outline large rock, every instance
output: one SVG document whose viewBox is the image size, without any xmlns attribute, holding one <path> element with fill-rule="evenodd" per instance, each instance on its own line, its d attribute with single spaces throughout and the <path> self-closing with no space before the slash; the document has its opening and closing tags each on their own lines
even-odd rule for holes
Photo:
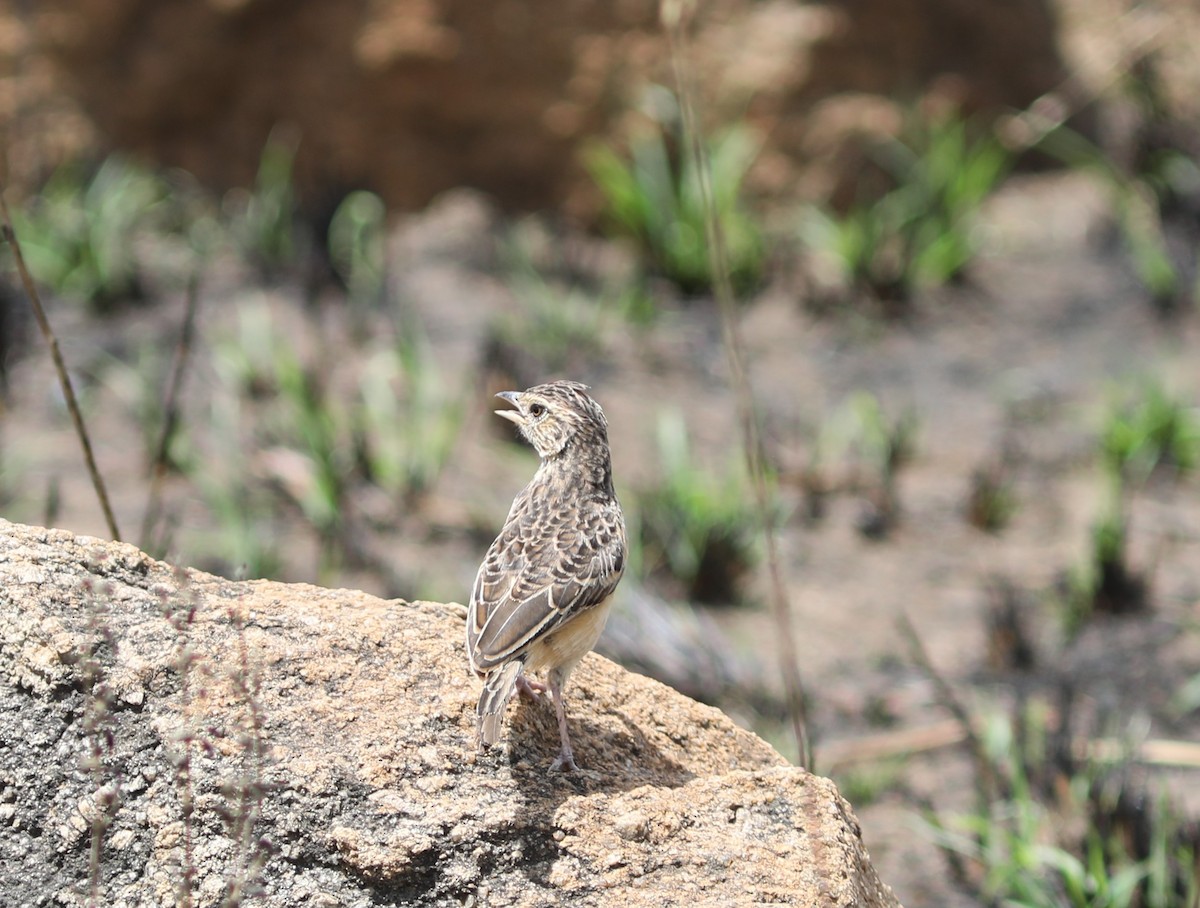
<svg viewBox="0 0 1200 908">
<path fill-rule="evenodd" d="M 655 22 L 655 5 L 651 0 L 481 3 L 458 0 L 384 0 L 368 3 L 332 3 L 325 0 L 194 0 L 164 4 L 153 0 L 48 0 L 32 17 L 37 46 L 57 65 L 62 84 L 114 145 L 187 170 L 218 186 L 249 185 L 270 131 L 282 124 L 299 140 L 298 179 L 310 198 L 358 187 L 374 188 L 396 207 L 417 207 L 448 188 L 469 185 L 488 190 L 509 206 L 535 208 L 561 196 L 570 174 L 578 175 L 577 140 L 600 130 L 612 101 L 611 44 L 628 30 Z"/>
<path fill-rule="evenodd" d="M 183 167 L 216 186 L 249 185 L 270 130 L 285 123 L 299 136 L 298 180 L 311 198 L 362 186 L 378 191 L 394 206 L 416 207 L 451 187 L 470 185 L 495 195 L 506 206 L 524 209 L 580 201 L 589 185 L 578 159 L 581 141 L 620 132 L 623 112 L 637 106 L 647 84 L 674 84 L 666 41 L 654 0 L 526 0 L 526 2 L 474 3 L 472 0 L 376 0 L 370 3 L 327 3 L 326 0 L 40 0 L 9 31 L 26 35 L 32 59 L 54 62 L 54 86 L 73 97 L 102 135 L 117 147 Z M 837 162 L 845 130 L 889 131 L 896 118 L 889 102 L 918 100 L 936 82 L 955 84 L 954 94 L 971 110 L 1021 107 L 1066 78 L 1050 0 L 854 0 L 830 5 L 776 0 L 712 0 L 697 5 L 694 67 L 711 120 L 750 119 L 769 139 L 757 182 L 774 194 L 791 188 L 804 164 Z M 52 96 L 46 65 L 23 67 L 46 97 L 21 104 L 29 113 L 13 133 L 41 124 L 31 117 Z M 29 145 L 45 154 L 47 141 Z"/>
<path fill-rule="evenodd" d="M 830 782 L 790 766 L 763 741 L 733 725 L 724 715 L 594 655 L 583 661 L 573 684 L 573 739 L 583 772 L 564 775 L 545 771 L 558 746 L 552 711 L 542 704 L 511 706 L 505 747 L 476 757 L 471 739 L 477 684 L 468 674 L 462 649 L 464 610 L 456 605 L 380 600 L 358 592 L 265 582 L 237 583 L 155 562 L 133 547 L 0 522 L 0 869 L 6 905 L 81 905 L 93 876 L 105 906 L 174 905 L 189 874 L 197 905 L 215 904 L 230 894 L 262 892 L 266 904 L 284 906 L 453 905 L 737 905 L 890 906 L 898 903 L 872 869 L 851 810 Z M 103 842 L 98 862 L 89 861 L 93 839 Z"/>
</svg>

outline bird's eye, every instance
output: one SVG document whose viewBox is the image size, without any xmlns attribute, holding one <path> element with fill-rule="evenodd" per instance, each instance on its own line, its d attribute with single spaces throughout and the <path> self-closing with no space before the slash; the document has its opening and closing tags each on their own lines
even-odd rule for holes
<svg viewBox="0 0 1200 908">
<path fill-rule="evenodd" d="M 535 403 L 530 406 L 529 411 L 530 415 L 536 418 L 541 417 L 546 412 L 546 408 L 541 404 Z"/>
</svg>

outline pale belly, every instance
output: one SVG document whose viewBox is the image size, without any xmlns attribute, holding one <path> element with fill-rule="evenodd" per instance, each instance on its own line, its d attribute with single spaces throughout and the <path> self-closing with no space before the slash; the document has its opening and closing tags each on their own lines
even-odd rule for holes
<svg viewBox="0 0 1200 908">
<path fill-rule="evenodd" d="M 568 675 L 578 661 L 592 649 L 604 629 L 612 601 L 611 597 L 581 614 L 556 631 L 538 640 L 530 646 L 526 669 L 529 673 L 544 669 L 562 668 L 564 676 Z"/>
</svg>

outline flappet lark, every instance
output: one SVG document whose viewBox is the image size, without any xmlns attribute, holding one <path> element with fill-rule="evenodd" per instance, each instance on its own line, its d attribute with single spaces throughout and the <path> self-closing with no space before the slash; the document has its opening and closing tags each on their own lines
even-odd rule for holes
<svg viewBox="0 0 1200 908">
<path fill-rule="evenodd" d="M 627 549 L 624 520 L 614 492 L 606 419 L 599 405 L 589 397 L 584 384 L 559 380 L 522 391 L 497 394 L 517 409 L 495 411 L 515 423 L 542 459 L 534 477 L 515 499 L 502 530 L 488 550 L 473 586 L 467 625 L 467 647 L 471 668 L 485 681 L 477 710 L 479 747 L 497 743 L 506 705 L 517 688 L 534 697 L 548 689 L 554 701 L 562 748 L 551 769 L 577 769 L 569 739 L 563 692 L 571 671 L 596 642 L 605 625 L 612 594 L 624 570 Z M 546 684 L 528 679 L 525 673 L 546 670 Z"/>
</svg>

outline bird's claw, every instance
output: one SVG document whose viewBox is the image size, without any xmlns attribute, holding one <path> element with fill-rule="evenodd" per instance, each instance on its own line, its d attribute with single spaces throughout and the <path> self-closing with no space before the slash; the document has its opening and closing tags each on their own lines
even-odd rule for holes
<svg viewBox="0 0 1200 908">
<path fill-rule="evenodd" d="M 519 694 L 531 700 L 535 701 L 539 700 L 541 695 L 547 690 L 547 686 L 543 683 L 526 677 L 522 675 L 517 678 L 516 686 Z"/>
</svg>

